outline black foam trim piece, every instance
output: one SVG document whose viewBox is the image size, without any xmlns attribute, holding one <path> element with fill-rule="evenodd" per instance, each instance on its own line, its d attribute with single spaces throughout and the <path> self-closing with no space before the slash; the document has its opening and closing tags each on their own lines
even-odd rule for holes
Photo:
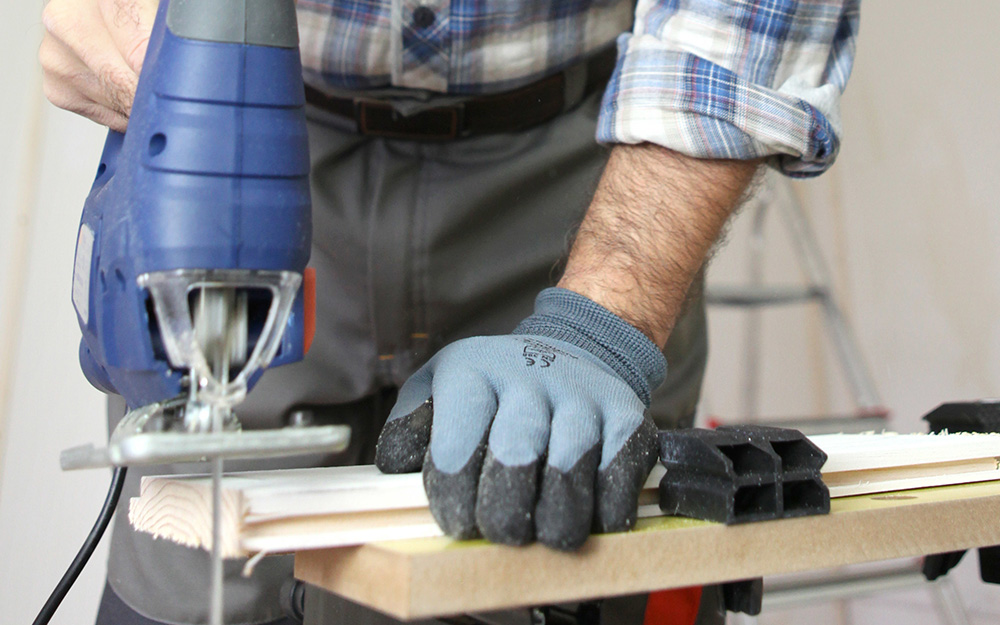
<svg viewBox="0 0 1000 625">
<path fill-rule="evenodd" d="M 828 456 L 799 431 L 794 429 L 755 425 L 736 425 L 719 427 L 718 431 L 740 433 L 761 444 L 768 444 L 778 456 L 781 463 L 781 470 L 786 473 L 801 471 L 807 472 L 820 471 Z"/>
<path fill-rule="evenodd" d="M 659 435 L 661 461 L 667 470 L 659 488 L 661 509 L 668 514 L 702 519 L 730 524 L 829 513 L 829 492 L 821 478 L 820 470 L 827 455 L 796 430 L 761 426 L 732 426 L 713 430 L 697 429 L 662 431 Z"/>
<path fill-rule="evenodd" d="M 944 431 L 957 432 L 991 433 L 1000 432 L 1000 401 L 979 401 L 975 402 L 952 402 L 942 404 L 923 417 L 929 424 L 930 431 L 936 433 Z"/>
<path fill-rule="evenodd" d="M 934 581 L 940 577 L 947 574 L 951 569 L 958 565 L 966 551 L 957 551 L 930 555 L 926 556 L 923 561 L 922 572 L 925 578 L 929 581 Z"/>
<path fill-rule="evenodd" d="M 782 483 L 783 517 L 787 518 L 829 513 L 830 507 L 829 490 L 819 477 L 799 479 L 784 479 Z"/>
<path fill-rule="evenodd" d="M 1000 400 L 981 400 L 970 402 L 951 402 L 942 404 L 923 417 L 932 433 L 946 432 L 992 433 L 1000 432 Z M 931 581 L 948 573 L 950 569 L 957 565 L 965 552 L 963 551 L 931 555 L 924 558 L 923 575 Z M 1000 584 L 1000 546 L 979 548 L 980 575 L 983 582 Z"/>
<path fill-rule="evenodd" d="M 981 580 L 987 583 L 1000 584 L 1000 546 L 982 547 L 978 551 Z"/>
<path fill-rule="evenodd" d="M 763 578 L 752 579 L 726 583 L 722 585 L 724 604 L 727 611 L 744 613 L 753 616 L 759 615 L 762 607 L 763 583 Z"/>
</svg>

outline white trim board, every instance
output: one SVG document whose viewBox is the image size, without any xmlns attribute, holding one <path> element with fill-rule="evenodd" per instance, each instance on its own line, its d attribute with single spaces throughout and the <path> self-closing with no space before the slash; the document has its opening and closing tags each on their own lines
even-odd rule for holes
<svg viewBox="0 0 1000 625">
<path fill-rule="evenodd" d="M 420 474 L 385 475 L 372 466 L 283 470 L 235 474 L 224 477 L 223 551 L 227 556 L 353 545 L 393 539 L 441 536 L 441 532 L 430 516 Z M 822 472 L 832 498 L 1000 479 L 1000 435 L 986 434 L 914 435 L 882 434 L 819 435 L 809 438 L 830 456 Z M 129 517 L 136 529 L 191 546 L 211 548 L 210 482 L 206 476 L 143 477 L 139 498 L 131 499 Z M 666 471 L 658 465 L 648 478 L 641 499 L 643 516 L 655 516 L 658 483 Z"/>
</svg>

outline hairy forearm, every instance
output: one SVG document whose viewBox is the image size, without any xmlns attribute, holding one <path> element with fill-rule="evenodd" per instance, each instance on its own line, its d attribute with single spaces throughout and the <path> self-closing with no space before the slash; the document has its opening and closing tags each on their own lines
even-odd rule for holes
<svg viewBox="0 0 1000 625">
<path fill-rule="evenodd" d="M 607 308 L 638 328 L 660 346 L 664 345 L 684 304 L 688 290 L 729 217 L 739 204 L 760 166 L 760 161 L 739 161 L 694 159 L 652 144 L 616 146 L 613 151 L 592 202 L 576 236 L 560 286 L 584 295 Z"/>
</svg>

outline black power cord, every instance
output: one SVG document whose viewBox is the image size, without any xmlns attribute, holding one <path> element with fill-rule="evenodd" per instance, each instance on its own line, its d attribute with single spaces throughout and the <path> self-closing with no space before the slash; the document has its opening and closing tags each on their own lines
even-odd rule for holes
<svg viewBox="0 0 1000 625">
<path fill-rule="evenodd" d="M 97 520 L 76 556 L 58 583 L 35 619 L 32 625 L 47 625 L 62 601 L 82 571 L 102 537 L 114 513 L 123 488 L 126 472 L 126 467 L 115 467 L 108 493 Z"/>
</svg>

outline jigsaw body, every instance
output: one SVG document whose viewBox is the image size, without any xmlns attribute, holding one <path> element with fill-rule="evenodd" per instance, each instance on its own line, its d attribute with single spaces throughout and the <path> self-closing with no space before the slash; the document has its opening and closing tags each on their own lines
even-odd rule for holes
<svg viewBox="0 0 1000 625">
<path fill-rule="evenodd" d="M 185 289 L 210 280 L 214 288 L 232 288 L 249 296 L 249 342 L 258 341 L 267 313 L 275 294 L 257 278 L 287 274 L 292 281 L 303 274 L 310 251 L 309 168 L 303 90 L 292 2 L 187 2 L 161 2 L 126 135 L 110 132 L 94 184 L 85 204 L 78 238 L 73 297 L 83 335 L 79 359 L 89 381 L 102 390 L 123 395 L 131 409 L 183 395 L 192 363 L 172 362 L 169 341 L 186 338 L 165 336 L 179 320 L 163 318 L 171 313 L 158 306 L 149 280 L 171 275 Z M 301 287 L 296 289 L 283 327 L 273 329 L 278 336 L 271 366 L 300 360 L 304 354 L 307 322 Z M 251 7 L 257 11 L 258 32 L 254 32 L 244 14 Z M 248 387 L 261 371 L 248 375 Z M 243 12 L 243 24 L 231 24 Z"/>
<path fill-rule="evenodd" d="M 82 332 L 80 363 L 87 378 L 97 389 L 122 395 L 131 410 L 112 434 L 107 450 L 85 445 L 62 453 L 63 468 L 274 456 L 334 450 L 346 444 L 347 434 L 341 427 L 242 432 L 232 411 L 267 368 L 302 360 L 312 338 L 313 279 L 306 268 L 311 242 L 308 139 L 294 0 L 161 0 L 126 133 L 109 132 L 92 190 L 86 200 L 77 241 L 72 297 Z"/>
<path fill-rule="evenodd" d="M 80 362 L 88 381 L 104 392 L 122 394 L 129 408 L 104 449 L 86 445 L 62 452 L 63 469 L 116 466 L 115 485 L 128 465 L 210 461 L 213 486 L 213 522 L 210 623 L 222 623 L 223 568 L 220 549 L 221 479 L 224 459 L 269 457 L 343 450 L 350 431 L 341 425 L 243 432 L 233 410 L 267 368 L 302 360 L 312 336 L 313 279 L 306 267 L 311 247 L 311 213 L 305 103 L 294 0 L 160 0 L 126 133 L 109 132 L 94 183 L 85 203 L 77 241 L 72 294 L 82 334 Z"/>
</svg>

